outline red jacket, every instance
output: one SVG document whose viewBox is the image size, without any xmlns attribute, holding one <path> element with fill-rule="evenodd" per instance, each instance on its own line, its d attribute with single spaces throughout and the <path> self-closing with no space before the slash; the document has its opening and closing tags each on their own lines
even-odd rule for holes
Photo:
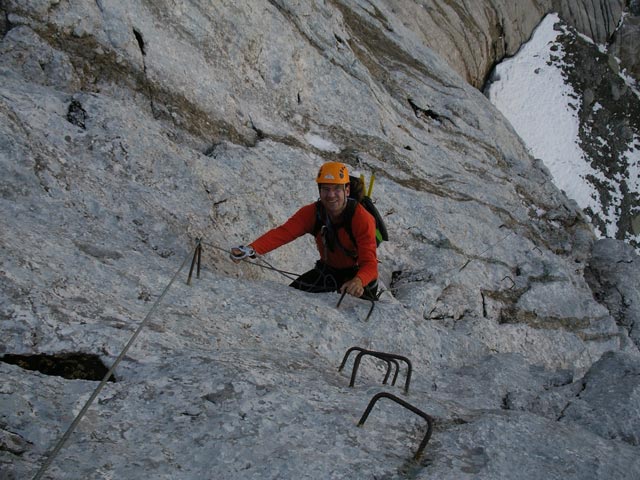
<svg viewBox="0 0 640 480">
<path fill-rule="evenodd" d="M 315 237 L 317 247 L 322 261 L 334 268 L 347 268 L 355 266 L 359 267 L 357 275 L 365 286 L 378 277 L 375 229 L 375 219 L 362 205 L 357 204 L 351 223 L 351 229 L 356 242 L 355 246 L 351 240 L 347 231 L 342 227 L 337 228 L 338 238 L 343 247 L 348 250 L 357 252 L 357 258 L 352 258 L 345 254 L 343 250 L 338 247 L 331 251 L 323 246 L 321 233 L 317 233 Z M 301 207 L 293 216 L 282 225 L 269 231 L 250 244 L 258 254 L 265 254 L 307 233 L 312 234 L 316 221 L 316 203 Z"/>
</svg>

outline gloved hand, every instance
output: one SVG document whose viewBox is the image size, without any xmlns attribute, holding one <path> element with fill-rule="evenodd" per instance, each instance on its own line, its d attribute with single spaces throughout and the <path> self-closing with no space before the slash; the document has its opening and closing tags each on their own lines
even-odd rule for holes
<svg viewBox="0 0 640 480">
<path fill-rule="evenodd" d="M 230 255 L 231 260 L 235 263 L 239 262 L 243 259 L 248 257 L 251 258 L 255 258 L 256 254 L 255 250 L 250 246 L 239 245 L 241 246 L 236 246 L 231 248 Z"/>
</svg>

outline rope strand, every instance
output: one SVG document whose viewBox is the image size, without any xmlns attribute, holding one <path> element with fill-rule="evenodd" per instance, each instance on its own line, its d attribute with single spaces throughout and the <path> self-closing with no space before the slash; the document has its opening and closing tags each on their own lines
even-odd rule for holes
<svg viewBox="0 0 640 480">
<path fill-rule="evenodd" d="M 307 289 L 302 291 L 312 292 L 320 283 L 322 281 L 323 288 L 329 291 L 337 291 L 338 286 L 336 280 L 332 275 L 323 273 L 313 284 L 299 281 L 300 274 L 290 272 L 279 269 L 273 266 L 262 257 L 258 257 L 260 261 L 264 262 L 267 265 L 264 265 L 251 261 L 244 257 L 242 261 L 255 266 L 268 270 L 276 271 L 288 279 L 293 281 L 297 281 L 299 285 L 303 286 Z M 202 244 L 232 255 L 230 251 L 209 242 L 201 240 Z M 334 287 L 328 287 L 332 283 Z"/>
<path fill-rule="evenodd" d="M 241 261 L 243 261 L 249 264 L 257 266 L 264 269 L 276 271 L 291 280 L 295 280 L 300 275 L 296 273 L 285 271 L 274 267 L 268 262 L 262 258 L 259 259 L 267 265 L 262 265 L 256 262 L 249 261 L 249 260 L 245 258 Z M 231 255 L 230 251 L 206 241 L 201 241 L 201 244 L 208 246 L 226 253 Z"/>
</svg>

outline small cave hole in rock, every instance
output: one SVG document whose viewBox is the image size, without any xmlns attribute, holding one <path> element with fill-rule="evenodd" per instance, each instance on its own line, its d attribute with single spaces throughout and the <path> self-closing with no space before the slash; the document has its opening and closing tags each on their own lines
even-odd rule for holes
<svg viewBox="0 0 640 480">
<path fill-rule="evenodd" d="M 87 118 L 86 112 L 79 101 L 75 100 L 72 100 L 68 108 L 67 117 L 67 121 L 83 129 L 86 129 L 85 123 Z"/>
<path fill-rule="evenodd" d="M 78 379 L 96 381 L 101 381 L 109 370 L 100 359 L 98 355 L 81 353 L 62 353 L 49 355 L 45 354 L 24 355 L 16 354 L 5 354 L 0 360 L 5 363 L 16 365 L 24 369 L 35 371 L 48 375 L 62 377 L 66 379 Z M 108 381 L 115 382 L 113 374 Z"/>
</svg>

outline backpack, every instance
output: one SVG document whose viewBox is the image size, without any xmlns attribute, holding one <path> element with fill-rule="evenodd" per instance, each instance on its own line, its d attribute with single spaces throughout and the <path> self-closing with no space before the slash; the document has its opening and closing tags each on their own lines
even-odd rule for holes
<svg viewBox="0 0 640 480">
<path fill-rule="evenodd" d="M 344 224 L 338 227 L 344 227 L 353 244 L 358 245 L 352 231 L 351 222 L 358 202 L 375 218 L 376 236 L 376 246 L 378 246 L 384 241 L 388 241 L 388 234 L 385 223 L 370 197 L 364 193 L 364 177 L 350 177 L 350 192 L 344 214 L 343 213 Z M 339 242 L 336 229 L 329 222 L 325 222 L 326 216 L 325 210 L 320 201 L 316 201 L 316 221 L 312 233 L 314 237 L 323 230 L 323 238 L 331 252 L 337 245 L 346 255 L 353 258 L 357 258 L 357 252 L 348 250 Z"/>
</svg>

